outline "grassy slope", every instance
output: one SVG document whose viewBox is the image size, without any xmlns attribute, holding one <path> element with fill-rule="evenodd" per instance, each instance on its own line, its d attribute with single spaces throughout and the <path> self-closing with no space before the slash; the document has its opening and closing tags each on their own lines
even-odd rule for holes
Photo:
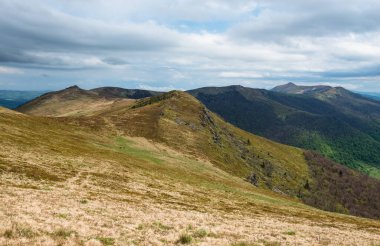
<svg viewBox="0 0 380 246">
<path fill-rule="evenodd" d="M 133 102 L 116 101 L 104 108 L 99 108 L 90 106 L 85 108 L 88 117 L 60 117 L 61 121 L 85 128 L 89 127 L 99 132 L 110 133 L 146 138 L 156 142 L 162 143 L 182 153 L 203 160 L 207 160 L 217 167 L 237 177 L 246 178 L 258 187 L 265 188 L 294 197 L 298 197 L 311 204 L 332 211 L 343 212 L 349 210 L 360 216 L 360 205 L 363 211 L 373 211 L 370 203 L 360 203 L 357 210 L 350 210 L 343 201 L 334 199 L 335 195 L 325 191 L 323 197 L 306 188 L 306 184 L 318 182 L 318 180 L 309 169 L 310 164 L 305 161 L 303 150 L 280 144 L 271 141 L 251 134 L 241 130 L 225 122 L 205 108 L 198 100 L 186 93 L 180 92 L 170 92 L 162 95 Z M 71 107 L 61 108 L 63 101 L 56 104 L 52 102 L 47 110 L 49 113 L 53 111 L 58 112 L 57 116 L 66 115 L 73 115 Z M 362 196 L 366 197 L 379 196 L 367 192 Z M 324 203 L 309 202 L 320 199 L 326 199 Z M 46 107 L 34 109 L 43 114 Z M 377 218 L 377 213 L 371 213 L 368 217 Z M 359 180 L 355 180 L 357 186 L 363 185 Z M 75 101 L 71 99 L 71 104 L 75 106 Z M 77 105 L 81 105 L 81 100 L 77 100 Z M 342 211 L 342 206 L 346 209 Z"/>
<path fill-rule="evenodd" d="M 312 171 L 308 171 L 315 166 L 305 162 L 303 150 L 276 143 L 271 141 L 248 133 L 226 123 L 215 115 L 207 111 L 201 103 L 185 93 L 176 92 L 162 97 L 157 97 L 138 102 L 134 110 L 127 109 L 127 113 L 120 114 L 128 116 L 128 121 L 119 115 L 115 120 L 125 122 L 125 124 L 117 123 L 123 129 L 137 129 L 133 123 L 135 118 L 139 119 L 136 125 L 153 131 L 144 133 L 140 129 L 136 132 L 128 132 L 128 134 L 147 137 L 164 143 L 183 152 L 209 159 L 216 166 L 234 175 L 241 177 L 246 177 L 251 173 L 255 174 L 258 186 L 267 188 L 293 196 L 298 196 L 309 204 L 332 211 L 341 212 L 349 212 L 358 215 L 379 218 L 376 207 L 376 202 L 379 196 L 376 188 L 370 189 L 362 189 L 361 197 L 348 191 L 351 186 L 361 187 L 372 186 L 378 187 L 380 183 L 376 180 L 368 179 L 372 182 L 367 182 L 366 176 L 348 171 L 344 178 L 352 180 L 345 187 L 341 186 L 337 189 L 327 189 L 319 193 L 312 189 L 306 188 L 307 184 L 319 183 L 319 177 Z M 336 182 L 341 182 L 342 178 L 332 178 L 324 181 L 333 188 Z M 335 192 L 358 198 L 353 203 L 351 199 L 340 199 Z M 155 118 L 148 121 L 148 125 L 142 125 L 143 119 L 154 114 Z M 327 169 L 326 175 L 332 177 L 335 173 Z M 204 118 L 208 119 L 205 124 Z M 317 200 L 323 202 L 312 202 Z"/>
<path fill-rule="evenodd" d="M 129 100 L 126 99 L 120 100 L 99 96 L 96 92 L 80 89 L 79 87 L 74 86 L 60 91 L 47 93 L 35 99 L 24 104 L 17 108 L 17 111 L 28 114 L 38 116 L 54 116 L 58 117 L 69 116 L 79 116 L 88 115 L 93 112 L 107 108 L 112 107 L 112 104 L 117 101 L 121 101 L 128 104 Z"/>
<path fill-rule="evenodd" d="M 179 92 L 170 93 L 150 99 L 144 99 L 137 102 L 135 106 L 129 107 L 130 101 L 112 101 L 112 104 L 104 104 L 100 107 L 92 106 L 100 103 L 95 100 L 91 103 L 87 103 L 83 109 L 83 98 L 89 98 L 82 95 L 76 100 L 67 100 L 63 91 L 42 105 L 34 106 L 33 102 L 22 110 L 32 114 L 53 116 L 76 115 L 78 107 L 89 117 L 65 118 L 61 120 L 67 120 L 86 127 L 91 126 L 99 130 L 112 131 L 134 136 L 140 136 L 164 143 L 169 146 L 190 155 L 209 160 L 218 167 L 232 174 L 245 178 L 254 173 L 257 178 L 257 186 L 267 187 L 295 196 L 308 178 L 308 169 L 301 150 L 278 144 L 242 131 L 226 123 L 209 111 L 197 100 L 188 94 Z M 71 104 L 71 107 L 61 106 Z M 64 100 L 56 101 L 63 98 Z"/>
<path fill-rule="evenodd" d="M 100 115 L 110 121 L 116 130 L 128 135 L 143 137 L 166 144 L 177 150 L 199 158 L 211 161 L 217 167 L 239 177 L 245 178 L 254 173 L 258 180 L 258 186 L 271 188 L 294 196 L 305 183 L 308 178 L 308 172 L 307 165 L 304 159 L 302 150 L 276 143 L 240 130 L 224 121 L 209 111 L 197 100 L 188 94 L 180 92 L 175 92 L 151 99 L 147 99 L 137 102 L 137 106 L 130 108 L 121 108 L 115 111 L 107 111 Z M 148 100 L 158 100 L 157 102 Z"/>
<path fill-rule="evenodd" d="M 172 245 L 184 235 L 190 236 L 194 244 L 227 245 L 242 242 L 265 245 L 282 243 L 299 244 L 342 244 L 355 242 L 360 245 L 379 242 L 380 223 L 374 221 L 323 212 L 307 207 L 295 201 L 255 187 L 201 159 L 197 159 L 165 146 L 145 139 L 122 136 L 63 123 L 61 119 L 31 117 L 0 109 L 0 139 L 2 148 L 0 154 L 0 196 L 3 201 L 0 206 L 0 244 L 12 245 L 17 244 L 53 244 L 120 245 L 139 245 L 143 244 Z"/>
<path fill-rule="evenodd" d="M 380 160 L 380 131 L 379 124 L 372 120 L 380 118 L 380 108 L 377 102 L 356 95 L 341 88 L 333 88 L 316 95 L 316 99 L 310 96 L 298 95 L 287 95 L 235 86 L 222 88 L 205 88 L 193 91 L 210 109 L 221 115 L 230 122 L 246 130 L 283 143 L 318 151 L 324 155 L 338 162 L 378 178 L 380 177 L 380 170 L 377 166 Z M 131 96 L 134 91 L 117 88 L 101 88 L 90 91 L 82 90 L 77 87 L 71 87 L 57 93 L 50 93 L 22 106 L 18 110 L 32 115 L 71 116 L 96 115 L 99 111 L 106 110 L 113 106 L 120 107 L 117 97 Z M 137 90 L 137 96 L 145 96 L 144 91 Z M 124 99 L 123 107 L 133 102 Z M 200 92 L 206 93 L 210 97 L 204 97 Z"/>
</svg>

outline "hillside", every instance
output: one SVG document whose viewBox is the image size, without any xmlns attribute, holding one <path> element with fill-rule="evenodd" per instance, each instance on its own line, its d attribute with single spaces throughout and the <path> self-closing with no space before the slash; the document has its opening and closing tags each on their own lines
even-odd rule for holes
<svg viewBox="0 0 380 246">
<path fill-rule="evenodd" d="M 60 117 L 69 115 L 74 116 L 88 115 L 111 107 L 116 102 L 122 102 L 122 105 L 128 105 L 131 101 L 130 99 L 137 99 L 160 94 L 160 92 L 154 92 L 143 90 L 132 90 L 113 87 L 105 87 L 88 90 L 81 89 L 77 86 L 73 86 L 60 91 L 47 93 L 22 105 L 17 108 L 17 111 L 33 115 L 48 116 L 53 116 Z"/>
<path fill-rule="evenodd" d="M 218 168 L 230 174 L 247 180 L 257 187 L 263 188 L 303 200 L 326 210 L 352 213 L 350 206 L 364 204 L 362 211 L 370 210 L 369 214 L 355 210 L 354 214 L 375 218 L 379 216 L 376 211 L 372 210 L 378 198 L 368 201 L 368 198 L 378 191 L 379 182 L 362 177 L 355 180 L 354 185 L 368 185 L 373 187 L 364 193 L 365 198 L 346 205 L 344 200 L 335 199 L 335 195 L 325 189 L 323 198 L 327 199 L 325 204 L 315 203 L 312 199 L 320 199 L 309 186 L 317 182 L 318 178 L 310 170 L 309 164 L 305 159 L 303 150 L 276 143 L 241 130 L 227 123 L 210 111 L 201 103 L 189 94 L 176 91 L 136 101 L 131 100 L 127 103 L 119 100 L 114 102 L 107 107 L 96 111 L 87 111 L 89 115 L 83 115 L 79 117 L 65 117 L 58 119 L 68 124 L 95 129 L 100 132 L 119 134 L 136 137 L 142 137 L 165 145 L 182 153 L 199 159 L 208 161 Z M 66 115 L 75 115 L 67 106 L 62 113 Z M 56 103 L 51 102 L 50 108 L 60 108 L 62 102 Z M 356 173 L 349 173 L 348 178 Z M 65 94 L 65 90 L 57 93 Z M 331 180 L 328 182 L 335 182 L 338 180 Z"/>
<path fill-rule="evenodd" d="M 203 106 L 198 100 L 183 92 L 175 91 L 150 98 L 133 101 L 115 100 L 105 108 L 99 108 L 95 111 L 82 108 L 87 114 L 80 117 L 64 117 L 60 119 L 66 123 L 93 128 L 99 131 L 111 132 L 136 137 L 143 137 L 153 141 L 162 143 L 186 154 L 210 161 L 218 167 L 240 177 L 245 178 L 256 172 L 258 186 L 274 188 L 294 196 L 307 180 L 307 166 L 301 150 L 278 144 L 242 131 L 226 123 Z M 46 116 L 77 116 L 76 111 L 69 107 L 60 107 L 65 100 L 56 103 L 52 101 L 49 103 L 50 108 Z M 51 115 L 53 107 L 62 110 L 59 114 Z M 288 169 L 289 180 L 282 180 L 282 175 Z M 266 174 L 265 168 L 271 170 L 270 179 Z M 42 113 L 42 107 L 33 109 Z M 79 98 L 77 104 L 81 105 L 82 98 Z M 58 94 L 66 94 L 64 90 Z M 40 113 L 36 115 L 44 115 Z"/>
<path fill-rule="evenodd" d="M 250 172 L 251 166 L 240 167 L 234 144 L 229 143 L 227 137 L 236 138 L 244 137 L 249 153 L 260 154 L 262 150 L 263 160 L 282 163 L 274 168 L 273 177 L 277 175 L 277 167 L 291 165 L 302 171 L 306 163 L 301 150 L 274 143 L 241 131 L 225 123 L 204 108 L 197 100 L 181 92 L 173 92 L 158 97 L 136 101 L 132 106 L 101 112 L 98 116 L 49 118 L 29 116 L 4 109 L 0 110 L 1 145 L 0 158 L 0 195 L 3 202 L 0 206 L 0 244 L 50 245 L 54 244 L 69 245 L 171 245 L 185 243 L 217 245 L 278 245 L 283 243 L 303 245 L 318 244 L 374 244 L 380 240 L 380 224 L 376 221 L 329 213 L 307 207 L 298 201 L 254 186 L 238 177 Z M 207 141 L 204 145 L 198 146 L 200 141 Z M 222 162 L 222 156 L 228 158 Z"/>
<path fill-rule="evenodd" d="M 218 88 L 214 87 L 196 89 L 189 92 L 202 102 L 211 110 L 215 112 L 229 122 L 245 130 L 282 143 L 317 151 L 337 162 L 364 172 L 376 177 L 380 177 L 380 127 L 379 123 L 380 115 L 380 103 L 340 88 L 330 88 L 322 92 L 302 94 L 291 94 L 265 90 L 248 88 L 240 86 L 231 86 Z"/>
</svg>

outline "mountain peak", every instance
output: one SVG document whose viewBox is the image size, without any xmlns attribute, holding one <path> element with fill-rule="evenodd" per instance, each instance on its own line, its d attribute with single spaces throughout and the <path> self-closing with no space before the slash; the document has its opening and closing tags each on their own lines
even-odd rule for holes
<svg viewBox="0 0 380 246">
<path fill-rule="evenodd" d="M 81 88 L 79 86 L 75 85 L 68 87 L 65 89 L 63 90 L 81 90 Z"/>
<path fill-rule="evenodd" d="M 292 82 L 288 82 L 288 83 L 283 86 L 298 86 L 296 84 Z"/>
<path fill-rule="evenodd" d="M 100 96 L 107 98 L 121 98 L 138 99 L 145 98 L 158 95 L 163 94 L 163 92 L 152 91 L 140 89 L 128 89 L 116 87 L 99 87 L 101 88 L 97 88 L 90 90 L 90 91 L 94 92 Z"/>
<path fill-rule="evenodd" d="M 58 115 L 63 111 L 68 108 L 75 108 L 79 110 L 83 108 L 83 103 L 88 103 L 96 101 L 103 98 L 93 92 L 82 89 L 76 85 L 74 85 L 62 90 L 48 93 L 42 95 L 18 107 L 17 111 L 28 114 L 35 115 L 53 116 Z"/>
<path fill-rule="evenodd" d="M 325 85 L 304 86 L 300 86 L 295 84 L 291 82 L 288 83 L 283 85 L 281 85 L 277 86 L 270 90 L 277 92 L 291 94 L 312 94 L 321 93 L 329 90 L 333 88 L 333 87 Z"/>
<path fill-rule="evenodd" d="M 231 86 L 227 86 L 227 88 L 235 89 L 244 88 L 244 86 L 240 85 L 229 85 Z"/>
</svg>

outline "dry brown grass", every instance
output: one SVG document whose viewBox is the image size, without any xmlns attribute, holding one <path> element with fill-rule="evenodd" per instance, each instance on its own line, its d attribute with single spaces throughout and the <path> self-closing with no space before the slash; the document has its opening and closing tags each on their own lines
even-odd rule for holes
<svg viewBox="0 0 380 246">
<path fill-rule="evenodd" d="M 209 234 L 201 239 L 194 236 L 194 244 L 201 245 L 228 245 L 242 241 L 265 245 L 265 242 L 278 242 L 289 245 L 370 245 L 380 241 L 379 229 L 359 228 L 353 224 L 336 222 L 331 225 L 306 219 L 301 217 L 276 215 L 263 212 L 258 208 L 258 214 L 245 212 L 244 208 L 234 211 L 226 212 L 215 209 L 211 206 L 200 212 L 185 205 L 156 200 L 148 195 L 142 196 L 131 194 L 131 192 L 142 193 L 148 193 L 150 189 L 141 184 L 132 184 L 130 193 L 124 194 L 114 194 L 109 190 L 94 186 L 90 188 L 83 189 L 80 184 L 76 185 L 64 185 L 60 184 L 43 189 L 33 189 L 17 188 L 10 186 L 2 186 L 1 192 L 0 221 L 0 245 L 17 245 L 21 244 L 36 245 L 50 245 L 62 243 L 64 245 L 76 245 L 85 243 L 94 245 L 102 238 L 107 242 L 113 242 L 117 245 L 174 245 L 181 234 L 186 233 L 193 236 L 199 228 L 204 228 Z M 287 235 L 286 231 L 294 231 L 297 235 Z M 86 199 L 87 203 L 82 203 L 81 199 Z M 150 192 L 156 192 L 153 188 Z"/>
</svg>

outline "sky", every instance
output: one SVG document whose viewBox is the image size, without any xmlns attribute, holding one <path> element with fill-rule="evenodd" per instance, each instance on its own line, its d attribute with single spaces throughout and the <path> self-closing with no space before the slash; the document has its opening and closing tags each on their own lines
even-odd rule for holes
<svg viewBox="0 0 380 246">
<path fill-rule="evenodd" d="M 165 91 L 175 89 L 184 90 L 207 86 L 241 85 L 256 88 L 271 88 L 276 85 L 292 82 L 304 85 L 321 84 L 340 86 L 357 91 L 380 92 L 380 0 L 255 0 L 65 0 L 0 0 L 0 89 L 27 90 L 53 90 L 65 88 L 74 84 L 87 89 L 103 86 L 114 86 Z"/>
</svg>

